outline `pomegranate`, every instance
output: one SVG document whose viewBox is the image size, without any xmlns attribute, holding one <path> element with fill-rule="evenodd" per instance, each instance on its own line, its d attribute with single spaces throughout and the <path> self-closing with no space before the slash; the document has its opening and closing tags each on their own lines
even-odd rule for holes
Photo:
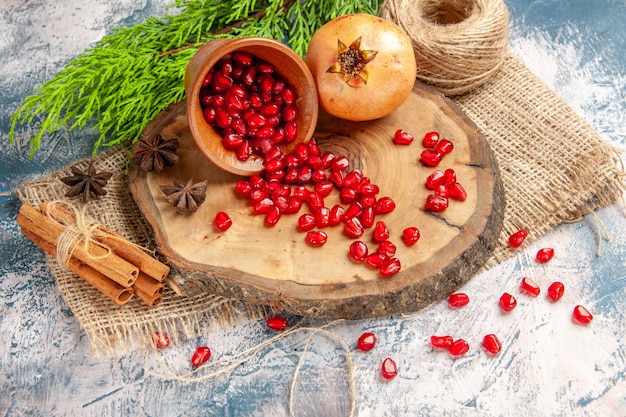
<svg viewBox="0 0 626 417">
<path fill-rule="evenodd" d="M 329 114 L 348 120 L 361 121 L 380 118 L 392 112 L 406 100 L 413 88 L 416 76 L 416 63 L 411 43 L 405 32 L 392 22 L 373 15 L 356 13 L 341 16 L 330 21 L 315 32 L 310 42 L 306 56 L 306 62 L 316 82 L 320 107 Z"/>
</svg>

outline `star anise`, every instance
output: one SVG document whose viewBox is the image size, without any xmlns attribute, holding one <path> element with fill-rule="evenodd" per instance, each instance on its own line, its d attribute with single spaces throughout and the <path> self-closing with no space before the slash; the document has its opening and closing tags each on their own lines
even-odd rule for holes
<svg viewBox="0 0 626 417">
<path fill-rule="evenodd" d="M 192 177 L 185 185 L 175 177 L 173 179 L 174 185 L 162 186 L 159 186 L 166 196 L 166 200 L 171 204 L 176 207 L 179 212 L 184 212 L 186 211 L 193 212 L 197 211 L 198 207 L 204 202 L 206 197 L 207 181 L 196 183 L 194 183 Z"/>
<path fill-rule="evenodd" d="M 163 171 L 166 167 L 175 165 L 180 158 L 176 153 L 179 146 L 179 141 L 175 138 L 166 140 L 159 134 L 149 138 L 143 138 L 135 144 L 131 157 L 131 162 L 137 165 L 144 171 L 155 171 L 159 173 Z"/>
<path fill-rule="evenodd" d="M 97 172 L 92 161 L 91 160 L 88 167 L 84 172 L 75 166 L 70 167 L 72 175 L 60 179 L 62 182 L 71 187 L 65 194 L 66 197 L 74 197 L 82 194 L 83 203 L 87 203 L 92 195 L 96 197 L 106 195 L 107 191 L 104 188 L 113 174 L 110 172 Z"/>
</svg>

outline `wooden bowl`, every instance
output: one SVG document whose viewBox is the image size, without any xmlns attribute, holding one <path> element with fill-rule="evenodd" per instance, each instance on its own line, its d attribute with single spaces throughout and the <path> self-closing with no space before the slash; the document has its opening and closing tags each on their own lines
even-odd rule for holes
<svg viewBox="0 0 626 417">
<path fill-rule="evenodd" d="M 261 172 L 263 168 L 263 159 L 259 156 L 253 156 L 244 162 L 237 159 L 235 152 L 225 149 L 222 143 L 222 136 L 205 120 L 199 98 L 203 80 L 210 69 L 221 59 L 238 50 L 247 52 L 274 65 L 279 75 L 295 88 L 297 97 L 296 102 L 298 113 L 296 121 L 297 125 L 297 139 L 282 148 L 285 153 L 290 152 L 297 143 L 307 141 L 313 136 L 318 119 L 318 102 L 314 79 L 303 59 L 287 46 L 277 41 L 259 37 L 248 37 L 235 39 L 220 39 L 212 41 L 198 50 L 187 66 L 185 76 L 185 89 L 187 93 L 187 114 L 190 130 L 199 149 L 205 157 L 224 170 L 238 175 L 249 176 Z"/>
</svg>

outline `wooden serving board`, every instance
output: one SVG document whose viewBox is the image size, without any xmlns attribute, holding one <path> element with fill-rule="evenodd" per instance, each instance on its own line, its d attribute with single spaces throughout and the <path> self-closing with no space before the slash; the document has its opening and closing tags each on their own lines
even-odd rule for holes
<svg viewBox="0 0 626 417">
<path fill-rule="evenodd" d="M 396 201 L 396 209 L 391 213 L 376 217 L 387 224 L 402 264 L 402 271 L 389 278 L 382 278 L 377 271 L 352 262 L 347 255 L 351 240 L 343 234 L 342 227 L 324 228 L 329 240 L 323 247 L 312 248 L 305 241 L 305 234 L 296 230 L 298 216 L 307 211 L 306 204 L 298 214 L 283 216 L 275 227 L 265 227 L 263 215 L 254 215 L 248 201 L 238 196 L 234 190 L 234 183 L 241 178 L 217 168 L 198 151 L 189 131 L 184 102 L 174 105 L 159 115 L 143 132 L 147 137 L 159 133 L 165 138 L 178 137 L 180 162 L 161 174 L 144 172 L 134 167 L 130 175 L 130 186 L 141 211 L 153 228 L 159 249 L 172 269 L 172 276 L 183 293 L 192 295 L 207 291 L 249 303 L 269 305 L 297 315 L 353 319 L 397 313 L 415 312 L 451 293 L 468 280 L 485 264 L 496 244 L 503 220 L 504 194 L 497 168 L 485 138 L 451 101 L 436 91 L 418 83 L 407 101 L 391 115 L 372 122 L 349 122 L 321 114 L 315 136 L 320 147 L 348 157 L 354 168 L 360 168 L 381 190 L 379 196 L 390 196 Z M 465 202 L 451 200 L 447 210 L 437 215 L 423 210 L 428 191 L 425 186 L 426 177 L 436 168 L 427 168 L 419 162 L 423 134 L 435 130 L 456 145 L 436 169 L 452 168 L 469 195 Z M 173 176 L 186 182 L 191 176 L 197 181 L 208 180 L 207 199 L 196 213 L 180 214 L 166 202 L 159 185 L 171 184 Z M 414 225 L 421 230 L 421 240 L 408 248 L 401 240 L 402 229 Z M 217 211 L 226 211 L 234 222 L 226 232 L 217 232 L 212 225 Z M 398 128 L 411 132 L 417 139 L 409 146 L 394 145 L 391 139 Z M 373 252 L 372 229 L 368 229 L 362 239 Z M 337 191 L 325 199 L 328 208 L 339 201 Z"/>
</svg>

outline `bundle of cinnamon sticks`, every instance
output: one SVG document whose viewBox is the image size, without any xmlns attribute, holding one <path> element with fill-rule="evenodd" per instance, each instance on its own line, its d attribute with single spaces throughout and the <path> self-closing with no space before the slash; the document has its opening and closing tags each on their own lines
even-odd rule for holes
<svg viewBox="0 0 626 417">
<path fill-rule="evenodd" d="M 79 220 L 75 211 L 60 203 L 44 202 L 38 209 L 26 204 L 21 206 L 16 221 L 21 227 L 21 232 L 47 253 L 60 259 L 57 255 L 66 255 L 63 262 L 67 268 L 92 285 L 119 306 L 126 304 L 136 293 L 148 306 L 155 306 L 162 300 L 164 289 L 163 281 L 169 273 L 169 267 L 147 253 L 138 246 L 103 226 L 92 222 L 88 236 L 80 233 L 72 237 L 71 250 L 66 253 L 60 253 L 68 249 L 60 246 L 68 228 L 75 226 Z"/>
</svg>

